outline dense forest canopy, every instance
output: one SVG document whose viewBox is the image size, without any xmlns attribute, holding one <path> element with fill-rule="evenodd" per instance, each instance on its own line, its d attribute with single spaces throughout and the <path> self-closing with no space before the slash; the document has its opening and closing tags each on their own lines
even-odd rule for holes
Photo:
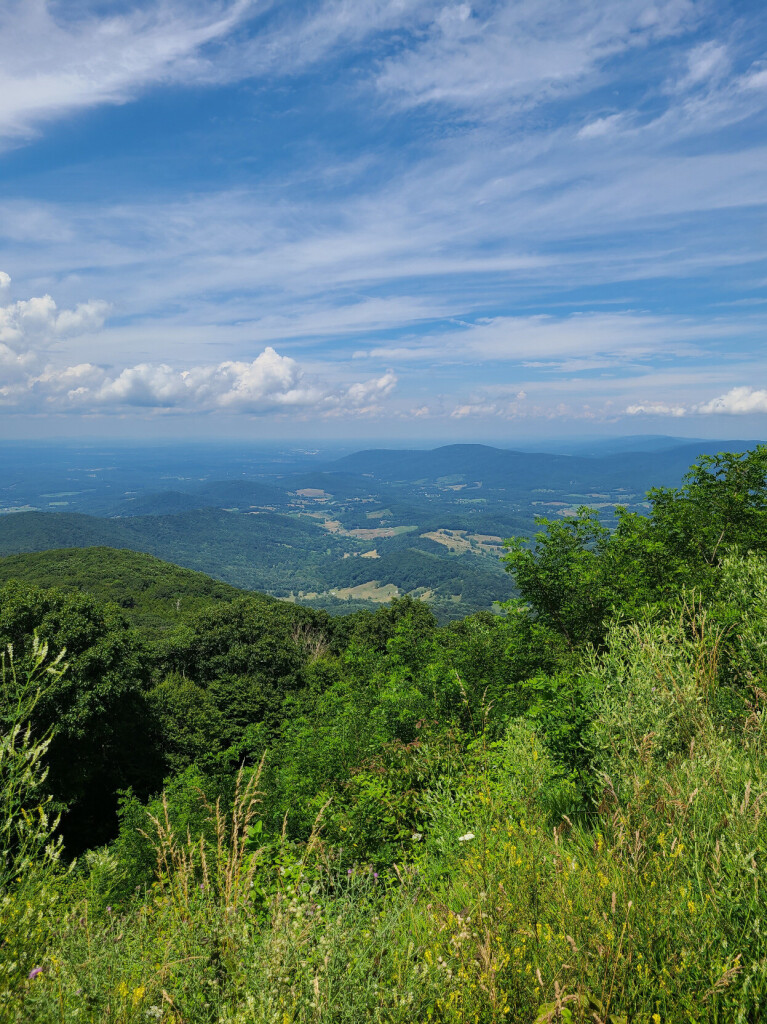
<svg viewBox="0 0 767 1024">
<path fill-rule="evenodd" d="M 764 716 L 767 612 L 767 446 L 745 453 L 701 456 L 679 487 L 650 490 L 647 514 L 620 509 L 612 530 L 591 509 L 540 523 L 536 537 L 509 540 L 504 563 L 518 595 L 495 614 L 480 612 L 440 626 L 426 603 L 404 596 L 379 609 L 342 616 L 243 592 L 143 555 L 103 548 L 18 556 L 1 565 L 0 645 L 4 649 L 0 909 L 0 1016 L 7 1020 L 322 1021 L 758 1021 L 767 995 L 767 944 L 762 925 L 767 848 Z"/>
</svg>

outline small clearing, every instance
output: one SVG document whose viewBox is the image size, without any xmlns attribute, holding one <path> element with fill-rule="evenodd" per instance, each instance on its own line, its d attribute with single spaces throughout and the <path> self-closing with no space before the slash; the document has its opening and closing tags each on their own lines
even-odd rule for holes
<svg viewBox="0 0 767 1024">
<path fill-rule="evenodd" d="M 465 531 L 457 530 L 440 529 L 422 534 L 421 536 L 441 544 L 454 553 L 463 553 L 467 551 L 471 551 L 488 554 L 498 554 L 503 546 L 503 541 L 501 537 L 490 535 L 470 534 Z"/>
<path fill-rule="evenodd" d="M 381 603 L 386 603 L 400 595 L 399 588 L 393 584 L 380 585 L 376 580 L 352 587 L 329 590 L 331 596 L 341 599 L 351 599 L 368 600 Z"/>
<path fill-rule="evenodd" d="M 352 529 L 348 530 L 342 527 L 341 523 L 335 520 L 328 520 L 322 524 L 324 528 L 335 535 L 351 537 L 363 540 L 373 540 L 379 538 L 387 538 L 397 536 L 401 534 L 417 530 L 417 526 L 406 526 Z"/>
<path fill-rule="evenodd" d="M 330 496 L 332 495 L 322 489 L 312 488 L 303 488 L 294 492 L 301 497 L 322 500 L 332 497 Z"/>
</svg>

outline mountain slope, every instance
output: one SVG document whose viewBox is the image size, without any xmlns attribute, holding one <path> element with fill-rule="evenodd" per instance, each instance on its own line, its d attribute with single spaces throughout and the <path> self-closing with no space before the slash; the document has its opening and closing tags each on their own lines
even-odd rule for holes
<svg viewBox="0 0 767 1024">
<path fill-rule="evenodd" d="M 180 567 L 142 553 L 105 547 L 62 549 L 8 556 L 0 559 L 0 585 L 15 579 L 44 588 L 82 591 L 101 601 L 111 601 L 121 606 L 130 620 L 137 626 L 158 630 L 177 624 L 212 604 L 227 603 L 248 593 L 203 574 Z M 260 595 L 249 595 L 270 603 L 274 599 Z"/>
</svg>

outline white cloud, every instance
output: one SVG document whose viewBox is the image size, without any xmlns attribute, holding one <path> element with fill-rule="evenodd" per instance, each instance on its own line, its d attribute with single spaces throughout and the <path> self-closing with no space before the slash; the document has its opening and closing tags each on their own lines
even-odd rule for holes
<svg viewBox="0 0 767 1024">
<path fill-rule="evenodd" d="M 363 381 L 326 383 L 321 372 L 309 375 L 298 362 L 268 346 L 252 360 L 226 360 L 213 364 L 201 364 L 178 368 L 169 364 L 144 361 L 113 371 L 91 360 L 61 365 L 64 343 L 81 345 L 84 334 L 100 329 L 110 306 L 101 300 L 91 300 L 61 311 L 49 294 L 0 307 L 0 401 L 4 406 L 22 409 L 43 407 L 52 411 L 119 411 L 127 409 L 162 409 L 201 413 L 213 411 L 256 414 L 311 409 L 320 415 L 367 414 L 393 393 L 398 380 L 392 371 Z"/>
<path fill-rule="evenodd" d="M 495 404 L 485 403 L 467 403 L 455 407 L 450 414 L 451 418 L 461 419 L 472 416 L 492 416 L 498 414 L 498 408 Z"/>
<path fill-rule="evenodd" d="M 732 387 L 728 392 L 707 401 L 692 403 L 686 406 L 653 401 L 630 405 L 625 410 L 628 415 L 665 416 L 679 417 L 689 415 L 736 415 L 767 414 L 767 389 L 763 389 L 746 386 Z"/>
<path fill-rule="evenodd" d="M 630 405 L 626 409 L 626 413 L 631 416 L 641 415 L 652 416 L 661 416 L 682 417 L 686 415 L 688 410 L 684 406 L 674 405 L 669 405 L 659 402 L 648 402 L 650 403 Z"/>
<path fill-rule="evenodd" d="M 49 366 L 41 373 L 29 373 L 32 361 L 22 362 L 10 352 L 8 361 L 17 371 L 13 387 L 0 388 L 0 400 L 4 405 L 21 409 L 39 408 L 42 401 L 48 411 L 78 411 L 123 412 L 128 409 L 169 410 L 197 414 L 220 412 L 255 414 L 311 411 L 318 415 L 364 415 L 379 407 L 380 400 L 392 394 L 397 378 L 392 374 L 346 386 L 323 383 L 320 379 L 310 379 L 296 361 L 268 347 L 251 362 L 231 361 L 179 370 L 165 364 L 138 364 L 113 373 L 91 363 L 62 367 Z M 0 344 L 0 367 L 4 367 L 5 347 Z"/>
<path fill-rule="evenodd" d="M 67 392 L 67 399 L 79 406 L 113 409 L 134 408 L 179 409 L 196 412 L 204 412 L 216 409 L 237 412 L 263 413 L 281 408 L 316 405 L 325 397 L 322 389 L 304 384 L 302 371 L 294 360 L 280 355 L 269 346 L 255 359 L 249 362 L 226 361 L 216 365 L 200 366 L 179 370 L 165 364 L 155 365 L 145 363 L 123 369 L 115 377 L 103 372 L 99 383 L 82 384 Z M 51 370 L 47 381 L 55 385 L 57 374 Z M 71 367 L 60 372 L 67 378 L 73 373 Z"/>
<path fill-rule="evenodd" d="M 28 384 L 32 390 L 46 397 L 76 393 L 80 389 L 86 391 L 92 388 L 97 389 L 102 385 L 104 378 L 104 371 L 100 368 L 89 363 L 83 363 L 59 369 L 48 368 L 30 380 Z"/>
<path fill-rule="evenodd" d="M 702 85 L 710 85 L 714 81 L 722 77 L 730 69 L 730 59 L 726 45 L 711 40 L 694 47 L 687 55 L 687 65 L 686 72 L 676 84 L 676 88 L 685 90 Z"/>
<path fill-rule="evenodd" d="M 46 294 L 0 307 L 0 342 L 18 351 L 28 350 L 33 346 L 47 348 L 57 340 L 95 330 L 102 326 L 109 310 L 109 304 L 98 299 L 79 304 L 73 309 L 58 310 L 57 304 L 50 295 Z"/>
<path fill-rule="evenodd" d="M 109 304 L 101 300 L 91 300 L 87 302 L 78 304 L 74 310 L 63 310 L 56 316 L 54 328 L 56 335 L 64 337 L 77 335 L 90 331 L 96 330 L 102 326 L 110 308 Z"/>
<path fill-rule="evenodd" d="M 399 36 L 412 31 L 419 33 L 438 16 L 443 4 L 438 0 L 318 0 L 308 7 L 305 15 L 291 11 L 289 5 L 278 6 L 275 18 L 253 38 L 228 54 L 229 74 L 246 75 L 287 74 L 303 70 L 328 58 L 337 57 L 342 51 L 361 46 L 370 36 L 395 31 Z"/>
<path fill-rule="evenodd" d="M 0 291 L 6 289 L 10 286 L 11 280 L 10 276 L 4 271 L 0 271 Z"/>
<path fill-rule="evenodd" d="M 726 393 L 707 402 L 698 404 L 693 410 L 698 414 L 703 415 L 714 414 L 741 415 L 757 413 L 767 413 L 767 389 L 759 389 L 746 386 L 740 386 L 732 389 Z"/>
<path fill-rule="evenodd" d="M 0 343 L 0 378 L 4 384 L 10 381 L 21 380 L 37 366 L 37 358 L 34 353 L 26 352 L 17 352 L 7 345 Z"/>
<path fill-rule="evenodd" d="M 59 310 L 52 297 L 47 294 L 0 307 L 0 371 L 3 385 L 15 383 L 10 392 L 3 390 L 2 395 L 7 400 L 24 393 L 25 381 L 41 367 L 44 353 L 56 346 L 62 339 L 101 328 L 108 310 L 108 304 L 95 300 L 79 304 L 73 309 Z M 3 273 L 0 283 L 10 284 L 10 277 Z"/>
<path fill-rule="evenodd" d="M 393 391 L 397 383 L 397 376 L 390 370 L 381 377 L 358 383 L 353 384 L 346 390 L 346 398 L 355 406 L 362 406 L 388 395 Z"/>
<path fill-rule="evenodd" d="M 743 77 L 740 83 L 741 87 L 745 90 L 759 90 L 767 88 L 767 68 L 752 71 Z"/>
</svg>

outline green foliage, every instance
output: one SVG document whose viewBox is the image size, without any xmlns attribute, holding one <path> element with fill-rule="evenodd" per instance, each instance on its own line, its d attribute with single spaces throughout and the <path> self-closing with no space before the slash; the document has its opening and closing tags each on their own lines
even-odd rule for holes
<svg viewBox="0 0 767 1024">
<path fill-rule="evenodd" d="M 547 526 L 535 536 L 536 548 L 531 550 L 520 537 L 507 542 L 508 553 L 505 559 L 520 595 L 535 611 L 544 624 L 559 632 L 571 648 L 582 641 L 591 642 L 599 639 L 605 615 L 609 608 L 609 569 L 605 555 L 609 547 L 610 533 L 600 524 L 597 513 L 582 507 L 575 517 L 551 521 L 542 518 L 536 521 Z"/>
<path fill-rule="evenodd" d="M 223 720 L 215 701 L 209 692 L 190 680 L 176 674 L 171 674 L 149 692 L 148 699 L 158 736 L 157 744 L 162 753 L 166 774 L 177 774 L 197 761 L 202 761 L 220 750 L 224 735 Z"/>
<path fill-rule="evenodd" d="M 41 695 L 30 718 L 34 736 L 43 736 L 56 726 L 49 753 L 51 791 L 56 801 L 68 808 L 63 825 L 72 850 L 107 840 L 113 832 L 116 806 L 115 792 L 118 787 L 131 785 L 144 794 L 160 780 L 145 692 L 149 674 L 143 643 L 114 606 L 99 606 L 85 595 L 37 588 L 11 582 L 0 590 L 0 643 L 13 646 L 19 670 L 30 671 L 34 663 L 34 638 L 36 633 L 55 649 L 67 651 L 68 672 L 56 679 Z"/>
<path fill-rule="evenodd" d="M 767 446 L 759 446 L 745 454 L 721 453 L 715 456 L 702 456 L 685 477 L 681 488 L 655 488 L 648 493 L 650 516 L 619 510 L 617 526 L 612 534 L 602 526 L 595 512 L 582 507 L 576 516 L 558 520 L 538 520 L 546 528 L 537 534 L 532 548 L 519 538 L 508 542 L 507 567 L 523 600 L 537 619 L 560 634 L 571 648 L 585 642 L 601 644 L 608 621 L 616 613 L 640 618 L 648 606 L 669 607 L 682 588 L 697 588 L 707 595 L 716 589 L 721 559 L 731 550 L 761 552 L 765 547 L 767 504 Z"/>
</svg>

